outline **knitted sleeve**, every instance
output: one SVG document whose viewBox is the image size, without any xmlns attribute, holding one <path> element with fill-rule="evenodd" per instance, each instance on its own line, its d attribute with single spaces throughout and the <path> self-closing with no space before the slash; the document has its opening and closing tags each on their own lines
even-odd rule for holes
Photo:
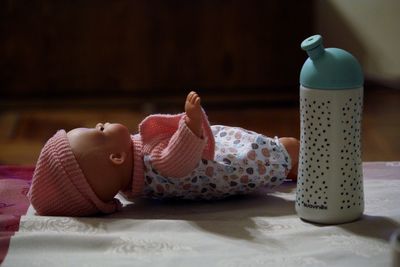
<svg viewBox="0 0 400 267">
<path fill-rule="evenodd" d="M 187 126 L 183 116 L 179 122 L 179 126 L 177 130 L 170 139 L 159 143 L 151 152 L 151 160 L 152 164 L 160 174 L 167 177 L 180 178 L 189 174 L 197 165 L 201 159 L 203 151 L 207 143 L 207 138 L 200 138 L 193 133 Z"/>
</svg>

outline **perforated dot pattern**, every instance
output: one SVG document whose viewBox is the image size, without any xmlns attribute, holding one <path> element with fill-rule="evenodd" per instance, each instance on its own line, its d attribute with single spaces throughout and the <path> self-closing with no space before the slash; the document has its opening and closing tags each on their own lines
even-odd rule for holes
<svg viewBox="0 0 400 267">
<path fill-rule="evenodd" d="M 299 173 L 297 190 L 296 205 L 314 209 L 328 210 L 333 201 L 340 210 L 350 209 L 355 206 L 363 206 L 363 197 L 361 147 L 362 96 L 352 96 L 339 100 L 332 98 L 309 97 L 302 96 L 300 100 L 301 140 L 299 163 Z M 329 192 L 334 189 L 338 193 L 333 196 Z"/>
<path fill-rule="evenodd" d="M 361 206 L 363 201 L 363 194 L 357 192 L 362 192 L 363 188 L 362 181 L 362 177 L 361 144 L 361 129 L 362 107 L 362 101 L 361 97 L 357 97 L 356 99 L 350 98 L 344 104 L 341 109 L 342 118 L 340 122 L 342 131 L 341 135 L 343 140 L 340 150 L 340 162 L 339 160 L 340 173 L 343 179 L 342 183 L 340 185 L 340 195 L 342 199 L 340 206 L 341 210 L 350 208 L 353 206 Z"/>
</svg>

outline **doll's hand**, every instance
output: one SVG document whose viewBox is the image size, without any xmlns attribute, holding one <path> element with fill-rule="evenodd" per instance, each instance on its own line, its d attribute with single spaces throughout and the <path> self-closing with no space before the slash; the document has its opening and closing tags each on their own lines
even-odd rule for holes
<svg viewBox="0 0 400 267">
<path fill-rule="evenodd" d="M 199 137 L 203 136 L 202 135 L 202 112 L 201 107 L 200 98 L 196 92 L 192 91 L 188 94 L 185 104 L 186 119 L 186 123 L 188 127 L 193 133 Z"/>
</svg>

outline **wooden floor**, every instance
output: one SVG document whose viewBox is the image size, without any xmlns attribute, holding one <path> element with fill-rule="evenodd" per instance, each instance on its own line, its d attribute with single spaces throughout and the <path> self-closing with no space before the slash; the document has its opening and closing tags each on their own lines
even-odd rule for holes
<svg viewBox="0 0 400 267">
<path fill-rule="evenodd" d="M 92 127 L 98 122 L 119 122 L 128 126 L 132 132 L 136 131 L 137 125 L 149 112 L 158 111 L 156 106 L 149 104 L 142 105 L 140 109 L 131 109 L 123 107 L 117 103 L 113 105 L 84 107 L 86 105 L 75 105 L 72 109 L 64 106 L 60 109 L 55 105 L 51 108 L 44 109 L 34 105 L 22 106 L 18 103 L 14 105 L 8 105 L 0 110 L 0 121 L 2 128 L 0 132 L 0 164 L 19 164 L 30 165 L 35 164 L 41 148 L 45 141 L 54 134 L 57 129 L 63 128 L 67 130 L 82 126 Z M 400 161 L 400 90 L 377 88 L 366 88 L 365 95 L 363 125 L 363 161 Z M 279 106 L 269 101 L 256 101 L 255 107 L 251 107 L 251 103 L 244 104 L 239 102 L 235 105 L 221 105 L 215 104 L 222 99 L 204 96 L 202 100 L 208 114 L 211 124 L 221 124 L 238 126 L 271 136 L 290 136 L 299 137 L 299 112 L 297 102 L 292 100 Z M 181 104 L 163 107 L 162 112 L 173 113 L 179 111 Z"/>
</svg>

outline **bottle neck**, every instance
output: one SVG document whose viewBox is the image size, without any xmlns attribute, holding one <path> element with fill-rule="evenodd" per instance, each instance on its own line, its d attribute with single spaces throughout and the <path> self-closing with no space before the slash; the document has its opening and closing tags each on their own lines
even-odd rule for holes
<svg viewBox="0 0 400 267">
<path fill-rule="evenodd" d="M 307 53 L 311 60 L 314 60 L 318 58 L 323 54 L 325 53 L 325 49 L 322 44 L 319 45 L 311 49 L 306 50 Z"/>
</svg>

